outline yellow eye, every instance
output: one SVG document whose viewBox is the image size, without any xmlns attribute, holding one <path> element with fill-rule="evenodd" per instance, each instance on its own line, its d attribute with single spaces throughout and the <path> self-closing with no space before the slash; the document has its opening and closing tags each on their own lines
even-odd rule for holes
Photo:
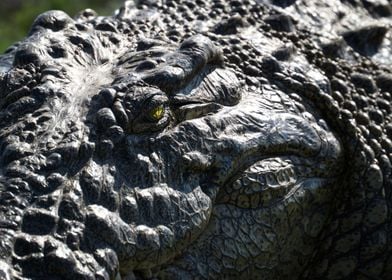
<svg viewBox="0 0 392 280">
<path fill-rule="evenodd" d="M 149 113 L 150 117 L 155 121 L 159 121 L 164 116 L 165 110 L 163 105 L 160 105 L 152 109 Z"/>
</svg>

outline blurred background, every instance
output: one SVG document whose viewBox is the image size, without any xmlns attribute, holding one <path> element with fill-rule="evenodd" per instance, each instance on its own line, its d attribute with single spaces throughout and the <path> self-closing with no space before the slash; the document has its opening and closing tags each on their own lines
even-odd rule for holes
<svg viewBox="0 0 392 280">
<path fill-rule="evenodd" d="M 0 0 L 0 53 L 3 53 L 12 43 L 21 39 L 27 34 L 32 23 L 37 16 L 44 11 L 56 9 L 66 11 L 72 18 L 80 11 L 86 8 L 91 8 L 98 12 L 101 15 L 109 15 L 113 13 L 115 9 L 119 7 L 123 0 Z"/>
</svg>

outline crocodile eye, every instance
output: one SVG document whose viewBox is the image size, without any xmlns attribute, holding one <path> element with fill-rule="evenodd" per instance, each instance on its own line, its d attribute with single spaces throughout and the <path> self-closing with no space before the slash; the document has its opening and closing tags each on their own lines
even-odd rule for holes
<svg viewBox="0 0 392 280">
<path fill-rule="evenodd" d="M 165 109 L 163 105 L 158 105 L 149 111 L 149 114 L 148 114 L 151 120 L 156 122 L 160 120 L 164 117 L 165 113 Z"/>
<path fill-rule="evenodd" d="M 155 132 L 163 130 L 170 122 L 170 114 L 168 104 L 168 99 L 166 95 L 160 93 L 156 93 L 149 97 L 140 104 L 139 110 L 136 110 L 134 114 L 135 117 L 129 122 L 127 131 L 132 133 L 136 133 Z"/>
</svg>

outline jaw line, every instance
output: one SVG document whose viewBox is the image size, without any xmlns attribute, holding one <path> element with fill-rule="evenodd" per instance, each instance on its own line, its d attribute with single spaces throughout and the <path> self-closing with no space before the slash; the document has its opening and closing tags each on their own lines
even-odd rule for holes
<svg viewBox="0 0 392 280">
<path fill-rule="evenodd" d="M 129 271 L 150 269 L 168 262 L 178 255 L 182 253 L 191 243 L 195 241 L 208 225 L 212 209 L 212 199 L 203 192 L 201 187 L 197 187 L 189 193 L 184 193 L 168 188 L 173 196 L 178 195 L 179 208 L 174 210 L 174 208 L 170 209 L 172 211 L 179 211 L 177 220 L 169 221 L 165 224 L 159 223 L 153 225 L 137 224 L 130 224 L 121 219 L 117 213 L 114 213 L 99 205 L 91 205 L 87 207 L 86 222 L 86 233 L 90 242 L 100 241 L 108 244 L 117 254 L 120 264 L 120 271 L 126 275 Z M 96 232 L 95 228 L 101 228 L 100 232 Z M 196 205 L 199 209 L 193 209 Z M 155 187 L 150 191 L 153 192 Z"/>
</svg>

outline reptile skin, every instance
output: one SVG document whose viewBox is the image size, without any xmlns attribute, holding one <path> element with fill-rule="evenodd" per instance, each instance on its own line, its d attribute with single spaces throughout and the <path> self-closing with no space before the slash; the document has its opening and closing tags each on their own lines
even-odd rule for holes
<svg viewBox="0 0 392 280">
<path fill-rule="evenodd" d="M 392 31 L 392 4 L 386 0 L 286 0 L 257 1 L 187 0 L 125 2 L 112 16 L 98 16 L 91 10 L 82 11 L 74 19 L 60 11 L 49 11 L 36 18 L 27 37 L 9 48 L 0 59 L 0 279 L 264 279 L 392 279 L 391 165 L 392 155 Z"/>
</svg>

